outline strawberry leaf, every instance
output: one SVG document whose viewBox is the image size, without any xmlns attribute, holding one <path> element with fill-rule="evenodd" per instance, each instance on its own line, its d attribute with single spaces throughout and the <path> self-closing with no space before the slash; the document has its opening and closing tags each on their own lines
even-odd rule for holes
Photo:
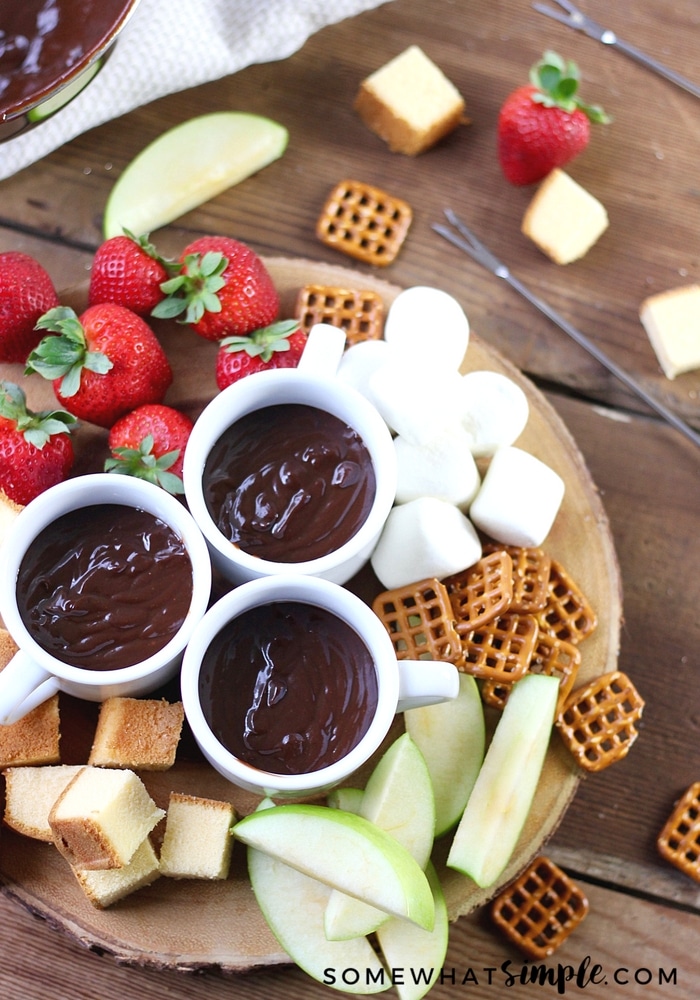
<svg viewBox="0 0 700 1000">
<path fill-rule="evenodd" d="M 50 331 L 50 335 L 43 338 L 27 358 L 25 374 L 37 373 L 49 380 L 61 379 L 61 394 L 66 397 L 74 396 L 79 389 L 83 367 L 97 374 L 106 374 L 114 365 L 103 352 L 89 350 L 84 328 L 75 312 L 69 307 L 60 306 L 46 312 L 36 324 L 36 328 Z"/>
<path fill-rule="evenodd" d="M 540 61 L 531 67 L 529 75 L 530 82 L 537 89 L 532 97 L 533 101 L 546 107 L 557 107 L 570 113 L 580 110 L 592 121 L 605 124 L 612 120 L 599 105 L 588 105 L 577 96 L 580 80 L 579 66 L 571 60 L 566 61 L 554 51 L 547 50 Z"/>
<path fill-rule="evenodd" d="M 14 422 L 19 433 L 30 443 L 40 450 L 46 445 L 52 436 L 61 433 L 70 434 L 72 426 L 77 423 L 76 417 L 66 411 L 58 409 L 34 412 L 26 406 L 26 396 L 22 389 L 13 382 L 0 381 L 0 416 Z"/>
<path fill-rule="evenodd" d="M 151 434 L 144 436 L 138 448 L 114 447 L 110 458 L 106 459 L 104 466 L 105 472 L 123 475 L 130 475 L 147 481 L 164 489 L 171 494 L 184 494 L 184 486 L 181 478 L 168 470 L 175 464 L 180 454 L 180 449 L 174 449 L 157 457 L 153 452 L 154 439 Z"/>
<path fill-rule="evenodd" d="M 228 258 L 216 251 L 208 251 L 203 254 L 192 254 L 185 257 L 178 275 L 162 283 L 160 287 L 166 297 L 154 307 L 151 313 L 155 318 L 174 319 L 186 324 L 194 325 L 208 312 L 221 312 L 222 306 L 217 293 L 227 284 L 223 274 L 228 264 Z"/>
<path fill-rule="evenodd" d="M 231 335 L 222 339 L 219 343 L 221 348 L 230 353 L 244 351 L 251 357 L 260 357 L 265 363 L 269 361 L 276 352 L 285 352 L 290 350 L 289 337 L 299 329 L 299 324 L 297 320 L 281 320 L 255 331 L 248 336 Z"/>
</svg>

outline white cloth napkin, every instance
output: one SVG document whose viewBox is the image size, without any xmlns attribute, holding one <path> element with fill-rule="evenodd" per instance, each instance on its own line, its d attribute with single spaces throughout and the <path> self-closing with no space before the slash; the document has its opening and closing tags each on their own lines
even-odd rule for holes
<svg viewBox="0 0 700 1000">
<path fill-rule="evenodd" d="M 71 104 L 35 129 L 0 145 L 0 179 L 10 176 L 85 131 L 165 95 L 177 92 L 229 75 L 249 65 L 284 59 L 299 49 L 310 35 L 323 27 L 381 5 L 389 0 L 141 0 L 103 70 Z"/>
</svg>

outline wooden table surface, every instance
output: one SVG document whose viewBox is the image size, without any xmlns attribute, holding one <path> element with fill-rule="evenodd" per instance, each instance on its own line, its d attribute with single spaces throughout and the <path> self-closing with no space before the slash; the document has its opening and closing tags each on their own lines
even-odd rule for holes
<svg viewBox="0 0 700 1000">
<path fill-rule="evenodd" d="M 585 779 L 546 853 L 571 873 L 589 896 L 590 915 L 547 964 L 570 966 L 579 978 L 565 984 L 566 995 L 687 999 L 696 996 L 700 974 L 700 886 L 659 858 L 654 841 L 677 797 L 700 776 L 700 656 L 700 550 L 698 520 L 700 453 L 687 439 L 648 412 L 643 403 L 515 293 L 439 238 L 430 228 L 448 205 L 455 209 L 520 278 L 689 423 L 700 429 L 700 372 L 664 379 L 637 315 L 646 295 L 700 280 L 700 103 L 616 52 L 533 11 L 528 0 L 395 0 L 321 31 L 286 61 L 250 67 L 229 78 L 158 101 L 84 135 L 0 184 L 0 249 L 20 249 L 38 256 L 60 288 L 84 280 L 100 236 L 101 213 L 114 179 L 137 152 L 166 128 L 206 110 L 237 109 L 268 115 L 289 127 L 290 145 L 281 160 L 156 234 L 162 251 L 176 253 L 191 236 L 212 232 L 234 235 L 266 255 L 292 255 L 341 264 L 352 263 L 315 240 L 315 219 L 330 188 L 342 178 L 361 178 L 411 202 L 415 215 L 408 241 L 381 277 L 399 285 L 435 284 L 458 297 L 480 337 L 496 347 L 540 385 L 575 437 L 596 482 L 611 524 L 625 590 L 620 662 L 647 701 L 639 738 L 626 760 Z M 511 187 L 502 177 L 494 154 L 499 105 L 546 48 L 553 48 L 582 66 L 584 98 L 603 104 L 615 121 L 595 129 L 589 148 L 566 169 L 607 207 L 611 227 L 583 260 L 564 268 L 553 264 L 520 234 L 520 220 L 534 189 Z M 94 954 L 0 895 L 0 989 L 7 998 L 148 998 L 329 997 L 333 992 L 287 966 L 236 977 L 213 970 L 196 975 L 119 965 L 109 956 Z M 395 155 L 358 120 L 351 103 L 363 77 L 412 43 L 419 43 L 465 95 L 471 122 L 419 159 Z M 601 0 L 584 0 L 585 10 L 623 37 L 699 83 L 700 12 L 695 0 L 641 0 L 618 7 Z M 523 958 L 498 937 L 484 911 L 453 925 L 443 980 L 430 994 L 438 1000 L 465 995 L 493 1000 L 514 995 L 554 995 L 556 987 L 533 984 L 510 989 L 502 962 L 519 972 Z M 595 987 L 587 978 L 588 962 L 602 966 L 607 985 Z"/>
</svg>

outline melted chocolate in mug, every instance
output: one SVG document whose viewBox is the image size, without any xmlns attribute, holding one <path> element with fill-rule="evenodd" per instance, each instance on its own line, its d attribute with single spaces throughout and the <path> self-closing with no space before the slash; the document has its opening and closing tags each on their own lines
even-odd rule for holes
<svg viewBox="0 0 700 1000">
<path fill-rule="evenodd" d="M 204 496 L 210 513 L 223 535 L 247 553 L 269 560 L 287 563 L 315 559 L 339 548 L 358 531 L 371 509 L 376 490 L 376 479 L 369 451 L 356 431 L 332 414 L 310 405 L 289 403 L 265 407 L 245 415 L 226 430 L 211 450 L 204 469 Z"/>
<path fill-rule="evenodd" d="M 226 748 L 238 758 L 262 770 L 277 774 L 300 774 L 314 771 L 344 757 L 360 740 L 369 727 L 377 702 L 377 679 L 373 660 L 363 641 L 349 625 L 325 609 L 294 601 L 280 601 L 247 610 L 229 623 L 213 640 L 205 655 L 200 674 L 199 691 L 203 712 L 213 733 Z"/>
<path fill-rule="evenodd" d="M 136 664 L 161 649 L 177 633 L 187 614 L 192 598 L 192 566 L 181 537 L 171 528 L 151 513 L 117 504 L 96 504 L 65 514 L 39 533 L 26 552 L 18 573 L 17 598 L 21 618 L 37 643 L 59 661 L 92 670 L 109 670 Z"/>
<path fill-rule="evenodd" d="M 75 67 L 99 49 L 107 41 L 130 7 L 130 0 L 6 0 L 2 4 L 0 31 L 0 119 L 29 100 L 47 93 L 64 78 L 68 78 Z"/>
</svg>

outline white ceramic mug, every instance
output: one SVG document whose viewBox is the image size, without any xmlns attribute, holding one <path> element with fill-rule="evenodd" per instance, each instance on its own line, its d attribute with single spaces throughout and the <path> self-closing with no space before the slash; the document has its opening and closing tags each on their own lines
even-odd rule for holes
<svg viewBox="0 0 700 1000">
<path fill-rule="evenodd" d="M 195 628 L 185 653 L 181 671 L 181 694 L 185 713 L 196 741 L 209 763 L 229 781 L 255 794 L 288 798 L 320 794 L 348 778 L 375 753 L 386 736 L 398 711 L 451 700 L 458 695 L 459 674 L 452 662 L 431 660 L 397 660 L 392 642 L 384 624 L 368 605 L 349 590 L 318 577 L 289 574 L 271 576 L 246 583 L 229 592 L 213 605 Z M 200 676 L 207 651 L 214 640 L 229 623 L 247 611 L 277 602 L 295 602 L 325 609 L 350 626 L 364 643 L 373 661 L 377 683 L 377 702 L 364 735 L 345 756 L 317 769 L 298 774 L 279 774 L 261 770 L 234 755 L 214 734 L 203 709 L 200 693 Z"/>
<path fill-rule="evenodd" d="M 369 559 L 394 501 L 396 490 L 396 458 L 389 430 L 375 408 L 355 389 L 335 378 L 345 342 L 345 332 L 331 325 L 320 324 L 311 330 L 297 368 L 268 370 L 252 374 L 227 387 L 210 402 L 196 421 L 185 454 L 183 476 L 187 504 L 207 541 L 214 566 L 231 582 L 238 584 L 265 576 L 291 572 L 318 576 L 343 584 L 352 578 Z M 226 430 L 247 414 L 266 407 L 285 403 L 307 404 L 334 415 L 355 430 L 369 451 L 376 480 L 375 496 L 367 517 L 353 536 L 334 550 L 320 557 L 300 562 L 271 561 L 246 552 L 226 538 L 212 518 L 204 496 L 203 475 L 209 452 Z"/>
<path fill-rule="evenodd" d="M 158 487 L 137 478 L 104 473 L 74 477 L 49 489 L 30 502 L 18 515 L 0 550 L 2 577 L 0 588 L 0 618 L 20 650 L 0 673 L 0 724 L 11 724 L 59 691 L 91 701 L 101 701 L 112 696 L 135 696 L 154 690 L 177 673 L 187 641 L 210 601 L 212 572 L 206 544 L 192 517 L 182 503 Z M 17 599 L 17 585 L 21 564 L 29 546 L 40 533 L 62 516 L 77 509 L 99 504 L 117 504 L 148 512 L 167 524 L 184 542 L 192 570 L 192 598 L 184 621 L 175 635 L 159 650 L 138 663 L 111 670 L 97 669 L 93 670 L 63 662 L 50 654 L 32 637 L 21 616 Z"/>
</svg>

